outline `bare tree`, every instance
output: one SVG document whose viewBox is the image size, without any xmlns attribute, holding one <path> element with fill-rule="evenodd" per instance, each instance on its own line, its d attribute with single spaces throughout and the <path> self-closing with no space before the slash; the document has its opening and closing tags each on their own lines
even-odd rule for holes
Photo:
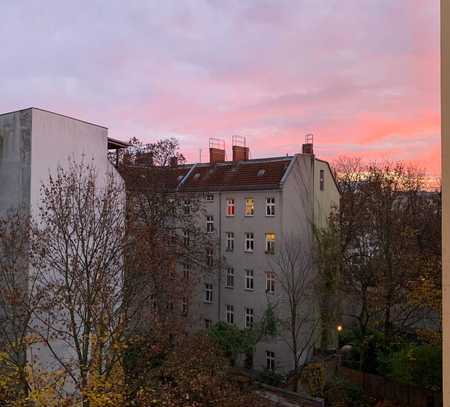
<svg viewBox="0 0 450 407">
<path fill-rule="evenodd" d="M 271 261 L 271 270 L 276 275 L 276 280 L 280 287 L 280 291 L 275 308 L 276 315 L 280 325 L 280 336 L 287 344 L 291 352 L 293 365 L 293 375 L 299 373 L 302 360 L 310 349 L 316 338 L 320 321 L 314 297 L 316 275 L 314 270 L 311 252 L 300 238 L 295 236 L 288 236 L 282 243 Z"/>
<path fill-rule="evenodd" d="M 70 161 L 68 169 L 58 168 L 55 175 L 51 175 L 48 182 L 42 186 L 42 202 L 39 212 L 42 262 L 35 271 L 38 283 L 39 305 L 33 316 L 34 320 L 33 329 L 56 364 L 70 379 L 77 392 L 83 393 L 89 383 L 89 375 L 94 372 L 107 376 L 111 373 L 120 356 L 113 350 L 122 339 L 124 330 L 123 266 L 125 219 L 124 194 L 123 187 L 113 174 L 98 174 L 92 163 Z"/>
<path fill-rule="evenodd" d="M 27 362 L 26 357 L 27 346 L 30 342 L 29 324 L 35 305 L 35 281 L 29 274 L 29 267 L 34 264 L 33 251 L 36 242 L 33 238 L 31 221 L 25 210 L 17 209 L 9 212 L 0 219 L 0 352 L 3 356 L 2 361 L 19 382 L 18 393 L 26 393 L 29 389 L 26 371 Z"/>
</svg>

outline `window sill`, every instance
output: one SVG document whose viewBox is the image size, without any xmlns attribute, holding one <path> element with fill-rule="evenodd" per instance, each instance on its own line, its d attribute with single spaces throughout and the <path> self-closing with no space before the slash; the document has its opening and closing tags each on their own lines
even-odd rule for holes
<svg viewBox="0 0 450 407">
<path fill-rule="evenodd" d="M 254 253 L 254 250 L 244 250 L 244 253 L 249 253 L 250 254 Z"/>
<path fill-rule="evenodd" d="M 208 304 L 208 305 L 212 304 L 212 300 L 211 302 L 207 301 L 203 301 L 204 304 Z"/>
<path fill-rule="evenodd" d="M 275 217 L 275 214 L 272 215 L 266 214 L 266 217 Z"/>
<path fill-rule="evenodd" d="M 225 286 L 226 289 L 234 289 L 234 287 L 232 286 Z"/>
<path fill-rule="evenodd" d="M 229 252 L 229 253 L 234 251 L 234 249 L 230 249 L 226 248 L 225 251 L 225 252 Z"/>
<path fill-rule="evenodd" d="M 246 288 L 245 287 L 244 291 L 253 292 L 256 290 L 253 288 L 254 289 Z"/>
</svg>

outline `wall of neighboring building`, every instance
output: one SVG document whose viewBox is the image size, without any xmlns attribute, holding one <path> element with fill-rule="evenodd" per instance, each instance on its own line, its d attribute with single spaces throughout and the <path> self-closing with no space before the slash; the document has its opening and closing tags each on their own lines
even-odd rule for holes
<svg viewBox="0 0 450 407">
<path fill-rule="evenodd" d="M 36 210 L 40 200 L 40 191 L 42 183 L 47 182 L 50 173 L 55 173 L 58 166 L 66 168 L 70 159 L 78 162 L 84 159 L 87 162 L 93 161 L 98 174 L 104 174 L 108 171 L 116 171 L 107 159 L 107 135 L 108 131 L 106 128 L 61 115 L 37 109 L 32 109 L 32 141 L 33 145 L 31 157 L 31 200 L 32 210 Z"/>
<path fill-rule="evenodd" d="M 449 157 L 450 151 L 450 2 L 447 0 L 441 0 L 441 120 L 442 142 L 442 198 L 443 212 L 442 227 L 443 237 L 442 248 L 443 252 L 442 265 L 442 291 L 443 309 L 442 313 L 443 333 L 443 402 L 444 406 L 450 405 L 450 161 Z"/>
<path fill-rule="evenodd" d="M 20 207 L 28 211 L 30 203 L 31 155 L 31 136 L 32 118 L 31 109 L 0 115 L 0 215 L 4 214 L 10 209 Z"/>
<path fill-rule="evenodd" d="M 321 160 L 315 159 L 314 178 L 314 207 L 315 225 L 320 228 L 326 227 L 329 216 L 333 208 L 339 209 L 340 195 L 329 166 L 327 162 Z M 324 175 L 323 185 L 323 189 L 320 188 L 321 184 L 320 175 L 322 170 Z"/>
</svg>

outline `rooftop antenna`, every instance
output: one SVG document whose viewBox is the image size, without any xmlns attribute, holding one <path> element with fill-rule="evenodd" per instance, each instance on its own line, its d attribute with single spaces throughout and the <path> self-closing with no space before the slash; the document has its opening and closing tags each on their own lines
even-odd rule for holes
<svg viewBox="0 0 450 407">
<path fill-rule="evenodd" d="M 202 161 L 202 150 L 200 147 L 199 152 L 199 163 L 203 162 Z"/>
</svg>

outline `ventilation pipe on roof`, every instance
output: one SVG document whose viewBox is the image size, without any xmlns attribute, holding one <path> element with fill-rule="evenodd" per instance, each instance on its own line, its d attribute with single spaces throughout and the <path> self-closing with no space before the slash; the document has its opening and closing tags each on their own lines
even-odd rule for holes
<svg viewBox="0 0 450 407">
<path fill-rule="evenodd" d="M 220 163 L 225 161 L 225 144 L 224 140 L 219 139 L 215 138 L 210 138 L 209 141 L 210 163 L 213 164 Z"/>
<path fill-rule="evenodd" d="M 248 160 L 249 158 L 249 149 L 246 145 L 246 138 L 242 136 L 234 135 L 232 137 L 232 144 L 233 162 L 244 161 Z"/>
<path fill-rule="evenodd" d="M 310 155 L 314 154 L 313 149 L 313 134 L 307 134 L 305 137 L 305 142 L 302 146 L 302 153 L 305 154 L 310 154 Z"/>
</svg>

